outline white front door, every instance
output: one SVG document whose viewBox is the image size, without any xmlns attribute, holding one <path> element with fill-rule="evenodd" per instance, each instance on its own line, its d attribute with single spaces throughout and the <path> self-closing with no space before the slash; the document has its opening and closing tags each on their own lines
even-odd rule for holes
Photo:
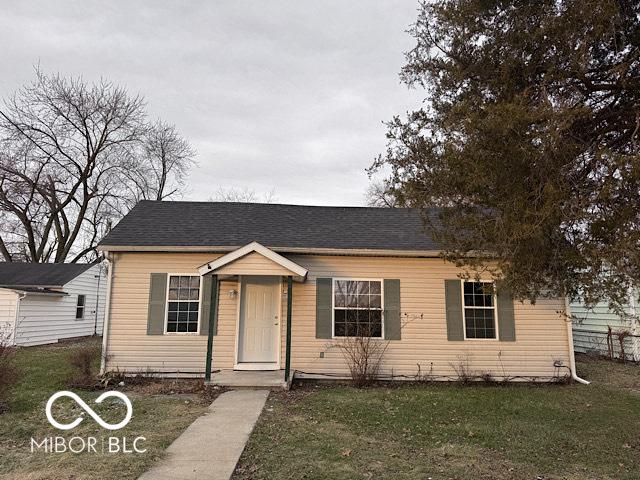
<svg viewBox="0 0 640 480">
<path fill-rule="evenodd" d="M 242 277 L 238 339 L 238 368 L 247 367 L 258 369 L 278 369 L 278 352 L 280 325 L 279 305 L 280 283 L 280 277 Z"/>
</svg>

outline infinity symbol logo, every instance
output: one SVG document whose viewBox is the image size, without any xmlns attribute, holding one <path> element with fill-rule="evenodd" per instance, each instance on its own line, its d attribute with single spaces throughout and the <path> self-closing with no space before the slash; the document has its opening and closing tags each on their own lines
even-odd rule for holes
<svg viewBox="0 0 640 480">
<path fill-rule="evenodd" d="M 117 391 L 110 391 L 102 393 L 94 402 L 100 404 L 105 399 L 111 397 L 116 397 L 123 401 L 127 409 L 126 417 L 120 422 L 116 424 L 111 424 L 103 421 L 101 417 L 78 396 L 74 393 L 69 391 L 59 391 L 50 397 L 46 405 L 46 416 L 51 425 L 60 430 L 69 430 L 74 428 L 82 422 L 85 417 L 78 417 L 73 422 L 66 424 L 59 423 L 53 417 L 51 413 L 51 409 L 55 401 L 62 397 L 68 397 L 72 399 L 96 421 L 103 428 L 111 430 L 116 430 L 122 428 L 128 424 L 132 416 L 133 410 L 131 402 L 126 395 Z"/>
</svg>

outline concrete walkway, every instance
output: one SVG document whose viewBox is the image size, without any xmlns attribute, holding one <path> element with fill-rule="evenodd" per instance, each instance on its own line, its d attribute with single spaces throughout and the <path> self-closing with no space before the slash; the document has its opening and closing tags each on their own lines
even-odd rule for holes
<svg viewBox="0 0 640 480">
<path fill-rule="evenodd" d="M 209 412 L 195 420 L 167 449 L 165 458 L 150 470 L 141 476 L 138 480 L 228 480 L 233 472 L 250 434 L 265 404 L 269 392 L 265 390 L 238 390 L 223 393 L 209 406 Z"/>
</svg>

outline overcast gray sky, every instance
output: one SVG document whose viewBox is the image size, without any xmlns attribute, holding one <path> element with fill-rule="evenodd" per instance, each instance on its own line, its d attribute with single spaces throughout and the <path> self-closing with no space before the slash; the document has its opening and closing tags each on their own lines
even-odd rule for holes
<svg viewBox="0 0 640 480">
<path fill-rule="evenodd" d="M 413 43 L 405 31 L 416 18 L 417 0 L 359 1 L 157 1 L 1 1 L 0 23 L 1 65 L 0 94 L 3 98 L 33 78 L 33 65 L 39 62 L 43 70 L 93 79 L 105 77 L 145 96 L 150 113 L 174 124 L 197 150 L 199 166 L 191 172 L 186 199 L 205 200 L 219 187 L 248 187 L 262 193 L 273 190 L 280 203 L 335 205 L 362 205 L 368 180 L 365 169 L 385 146 L 385 129 L 382 122 L 419 105 L 423 93 L 409 90 L 397 79 L 404 53 Z"/>
</svg>

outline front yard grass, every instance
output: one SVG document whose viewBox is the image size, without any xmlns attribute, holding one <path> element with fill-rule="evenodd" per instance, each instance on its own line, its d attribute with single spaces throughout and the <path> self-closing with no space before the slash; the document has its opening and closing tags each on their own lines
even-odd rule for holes
<svg viewBox="0 0 640 480">
<path fill-rule="evenodd" d="M 234 474 L 234 479 L 410 479 L 566 479 L 640 479 L 640 367 L 584 358 L 579 360 L 580 374 L 593 381 L 593 385 L 453 385 L 429 384 L 357 390 L 349 387 L 308 387 L 288 393 L 272 394 Z"/>
<path fill-rule="evenodd" d="M 97 344 L 98 339 L 90 339 L 79 342 L 64 343 L 48 346 L 23 348 L 18 351 L 17 363 L 22 372 L 20 382 L 12 391 L 9 399 L 11 411 L 0 415 L 0 479 L 13 480 L 61 479 L 70 480 L 109 479 L 135 479 L 155 462 L 167 446 L 196 418 L 204 413 L 209 403 L 198 396 L 151 395 L 153 388 L 124 390 L 133 402 L 133 416 L 131 422 L 121 430 L 113 431 L 103 430 L 88 414 L 79 426 L 70 431 L 59 431 L 50 426 L 45 415 L 45 403 L 55 391 L 70 389 L 75 392 L 105 420 L 117 423 L 123 418 L 125 410 L 121 403 L 96 405 L 93 401 L 102 391 L 90 392 L 67 387 L 66 380 L 70 372 L 68 359 L 73 350 L 88 345 Z M 45 453 L 40 449 L 32 453 L 30 441 L 33 436 L 39 441 L 48 436 L 83 437 L 94 436 L 98 438 L 113 436 L 132 438 L 140 436 L 147 437 L 142 446 L 148 449 L 145 454 L 73 453 Z M 68 422 L 85 412 L 72 401 L 60 399 L 55 405 L 54 418 Z"/>
</svg>

